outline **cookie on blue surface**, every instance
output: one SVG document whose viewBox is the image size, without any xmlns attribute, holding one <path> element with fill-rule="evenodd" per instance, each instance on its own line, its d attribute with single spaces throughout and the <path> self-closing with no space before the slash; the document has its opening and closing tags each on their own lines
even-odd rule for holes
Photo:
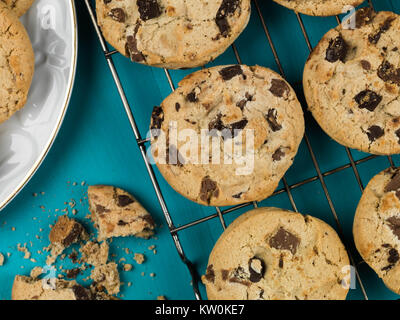
<svg viewBox="0 0 400 320">
<path fill-rule="evenodd" d="M 349 261 L 346 251 L 337 234 L 328 224 L 316 218 L 276 208 L 260 208 L 248 212 L 236 219 L 224 232 L 215 245 L 210 256 L 206 273 L 202 278 L 207 290 L 207 295 L 210 300 L 339 300 L 345 299 L 348 292 L 347 280 L 349 275 Z"/>
<path fill-rule="evenodd" d="M 378 275 L 383 280 L 387 287 L 398 294 L 400 294 L 400 194 L 400 169 L 389 168 L 375 176 L 368 184 L 364 191 L 356 211 L 353 228 L 354 239 L 357 248 L 362 257 L 365 261 Z"/>
<path fill-rule="evenodd" d="M 317 16 L 330 16 L 345 13 L 349 10 L 349 6 L 355 7 L 361 4 L 365 0 L 302 0 L 273 0 L 276 2 L 284 6 L 297 12 L 303 13 L 308 15 Z"/>
<path fill-rule="evenodd" d="M 304 121 L 302 109 L 294 91 L 284 79 L 272 70 L 260 66 L 230 65 L 200 70 L 188 76 L 179 83 L 179 87 L 158 106 L 154 108 L 151 121 L 152 141 L 152 153 L 159 170 L 171 186 L 182 195 L 191 200 L 204 205 L 217 206 L 233 205 L 253 201 L 263 200 L 273 193 L 281 179 L 292 163 L 304 134 Z"/>
<path fill-rule="evenodd" d="M 216 0 L 210 1 L 182 0 L 96 0 L 97 21 L 107 41 L 122 54 L 128 57 L 133 61 L 153 66 L 171 68 L 191 68 L 204 65 L 223 53 L 234 41 L 244 29 L 249 21 L 250 13 L 250 0 Z"/>
<path fill-rule="evenodd" d="M 310 56 L 305 66 L 303 80 L 304 91 L 308 106 L 314 117 L 325 132 L 332 138 L 342 145 L 369 153 L 381 155 L 400 154 L 400 39 L 397 35 L 400 31 L 400 16 L 391 12 L 382 12 L 376 13 L 368 8 L 359 10 L 355 15 L 355 29 L 345 29 L 341 26 L 331 30 L 324 36 Z"/>
</svg>

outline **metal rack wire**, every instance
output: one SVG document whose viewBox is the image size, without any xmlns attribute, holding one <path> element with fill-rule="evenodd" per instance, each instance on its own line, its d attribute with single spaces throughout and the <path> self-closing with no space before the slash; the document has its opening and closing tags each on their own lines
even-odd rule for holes
<svg viewBox="0 0 400 320">
<path fill-rule="evenodd" d="M 199 289 L 199 276 L 194 265 L 186 256 L 180 241 L 178 233 L 181 231 L 216 218 L 218 218 L 224 230 L 226 229 L 225 215 L 245 207 L 252 206 L 257 208 L 257 202 L 241 204 L 222 210 L 216 206 L 216 212 L 203 218 L 199 219 L 178 227 L 175 226 L 152 167 L 146 155 L 147 145 L 151 139 L 142 139 L 133 114 L 114 64 L 112 56 L 118 52 L 114 50 L 110 51 L 102 34 L 97 24 L 95 15 L 90 0 L 84 0 L 99 41 L 116 86 L 129 121 L 151 181 L 166 221 L 175 246 L 182 261 L 187 267 L 192 279 L 192 284 L 195 297 L 198 301 L 202 298 Z M 314 176 L 290 185 L 287 182 L 285 176 L 282 180 L 284 187 L 275 191 L 271 197 L 284 193 L 287 194 L 293 210 L 298 211 L 291 191 L 296 188 L 318 180 L 321 185 L 331 211 L 337 225 L 339 235 L 343 240 L 343 230 L 334 205 L 325 182 L 326 177 L 352 167 L 356 180 L 362 192 L 364 188 L 357 166 L 361 164 L 376 158 L 377 156 L 371 155 L 355 161 L 349 148 L 345 148 L 349 159 L 349 163 L 322 173 L 307 133 L 305 135 L 305 142 L 317 174 Z M 261 23 L 266 37 L 280 73 L 284 77 L 285 73 L 271 37 L 265 20 L 259 6 L 258 0 L 252 0 L 253 4 Z M 351 263 L 355 269 L 355 274 L 363 295 L 366 300 L 368 300 L 368 296 L 361 278 L 357 270 L 355 261 L 348 249 Z M 313 50 L 305 27 L 303 22 L 302 17 L 299 13 L 295 13 L 308 48 L 310 52 Z M 168 70 L 164 69 L 167 80 L 172 91 L 176 90 Z M 241 58 L 234 43 L 232 46 L 237 62 L 241 65 Z M 390 166 L 394 166 L 393 159 L 389 156 L 388 158 Z M 368 0 L 369 5 L 373 9 L 372 1 Z M 340 25 L 340 18 L 336 16 L 337 21 Z"/>
</svg>

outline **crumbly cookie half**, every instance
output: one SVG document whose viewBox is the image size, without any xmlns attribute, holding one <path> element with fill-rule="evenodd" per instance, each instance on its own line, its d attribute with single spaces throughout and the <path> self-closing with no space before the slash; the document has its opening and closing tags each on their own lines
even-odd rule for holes
<svg viewBox="0 0 400 320">
<path fill-rule="evenodd" d="M 389 168 L 375 176 L 368 184 L 364 191 L 356 211 L 353 228 L 354 239 L 357 248 L 362 257 L 384 282 L 388 288 L 400 295 L 400 213 L 400 169 Z"/>
<path fill-rule="evenodd" d="M 306 300 L 341 300 L 346 298 L 348 289 L 343 281 L 349 274 L 349 260 L 345 249 L 335 231 L 324 222 L 316 218 L 276 208 L 260 208 L 248 212 L 236 219 L 224 232 L 215 245 L 210 256 L 206 273 L 202 278 L 207 290 L 207 297 L 212 300 Z"/>
<path fill-rule="evenodd" d="M 304 121 L 302 109 L 294 91 L 284 79 L 271 70 L 258 66 L 230 65 L 201 70 L 188 76 L 180 82 L 177 90 L 164 100 L 160 107 L 154 107 L 151 121 L 152 141 L 152 154 L 161 173 L 173 188 L 188 199 L 204 205 L 216 206 L 231 205 L 264 199 L 271 195 L 286 171 L 291 166 L 304 133 Z"/>
<path fill-rule="evenodd" d="M 297 12 L 303 13 L 308 15 L 317 16 L 330 16 L 348 12 L 349 6 L 355 7 L 361 4 L 365 0 L 273 0 L 276 2 L 284 6 Z"/>
<path fill-rule="evenodd" d="M 382 12 L 376 13 L 369 9 L 360 9 L 355 15 L 355 23 L 356 29 L 345 29 L 341 26 L 331 30 L 324 36 L 310 56 L 305 66 L 303 80 L 304 90 L 308 106 L 314 117 L 325 132 L 339 143 L 351 148 L 374 154 L 385 155 L 400 153 L 400 38 L 397 36 L 400 30 L 400 17 L 392 12 Z"/>
<path fill-rule="evenodd" d="M 211 61 L 224 52 L 234 41 L 244 29 L 249 21 L 250 13 L 250 0 L 219 0 L 209 1 L 187 0 L 96 0 L 96 7 L 98 23 L 107 41 L 120 52 L 135 62 L 143 63 L 148 65 L 175 69 L 180 68 L 191 68 L 201 66 Z"/>
<path fill-rule="evenodd" d="M 32 5 L 34 1 L 35 0 L 0 0 L 4 3 L 14 12 L 15 12 L 18 17 L 20 17 L 28 11 L 28 10 Z"/>
<path fill-rule="evenodd" d="M 2 2 L 0 2 L 0 75 L 1 79 L 0 98 L 0 124 L 8 119 L 17 111 L 21 109 L 25 105 L 32 80 L 34 71 L 34 54 L 32 46 L 26 30 L 15 14 Z"/>
</svg>

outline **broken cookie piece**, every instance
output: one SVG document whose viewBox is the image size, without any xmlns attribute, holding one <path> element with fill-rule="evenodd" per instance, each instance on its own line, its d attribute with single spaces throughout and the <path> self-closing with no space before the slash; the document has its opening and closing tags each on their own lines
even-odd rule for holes
<svg viewBox="0 0 400 320">
<path fill-rule="evenodd" d="M 101 241 L 113 237 L 117 237 L 134 236 L 147 239 L 154 234 L 155 225 L 151 216 L 135 198 L 124 190 L 111 186 L 98 185 L 89 187 L 88 192 L 89 202 L 92 218 L 98 230 L 98 240 Z"/>
<path fill-rule="evenodd" d="M 118 269 L 117 264 L 111 261 L 110 263 L 96 267 L 92 270 L 90 278 L 94 280 L 96 290 L 100 292 L 106 289 L 109 295 L 113 295 L 114 294 L 118 294 L 120 290 L 120 281 Z"/>
<path fill-rule="evenodd" d="M 90 265 L 97 266 L 103 265 L 107 263 L 109 251 L 109 246 L 107 242 L 103 242 L 100 244 L 92 241 L 88 241 L 85 245 L 80 248 L 80 251 L 82 255 L 81 261 Z"/>
</svg>

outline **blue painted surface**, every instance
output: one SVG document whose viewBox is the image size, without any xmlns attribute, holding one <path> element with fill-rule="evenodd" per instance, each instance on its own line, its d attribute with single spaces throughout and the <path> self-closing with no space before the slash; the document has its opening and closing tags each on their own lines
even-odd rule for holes
<svg viewBox="0 0 400 320">
<path fill-rule="evenodd" d="M 111 245 L 111 252 L 135 265 L 132 272 L 121 272 L 122 282 L 133 282 L 131 287 L 123 286 L 122 293 L 128 299 L 152 299 L 162 294 L 171 299 L 193 299 L 189 275 L 176 252 L 127 119 L 82 1 L 77 0 L 79 31 L 79 57 L 76 83 L 68 113 L 54 146 L 36 175 L 12 203 L 0 213 L 0 253 L 13 253 L 0 270 L 0 299 L 9 299 L 14 275 L 19 274 L 29 274 L 30 269 L 37 265 L 44 265 L 45 256 L 36 252 L 49 244 L 48 238 L 49 226 L 61 212 L 55 210 L 67 207 L 64 203 L 74 198 L 77 202 L 78 217 L 90 230 L 94 229 L 85 217 L 89 212 L 85 198 L 86 186 L 81 185 L 82 180 L 89 184 L 112 184 L 122 187 L 134 194 L 153 215 L 159 226 L 156 239 L 144 240 L 131 238 L 114 240 Z M 296 89 L 300 99 L 304 101 L 301 86 L 302 69 L 308 54 L 307 46 L 294 13 L 270 1 L 259 0 L 260 7 L 281 61 L 286 77 Z M 159 104 L 171 91 L 163 70 L 131 63 L 121 55 L 115 55 L 115 62 L 142 135 L 146 134 L 153 105 Z M 359 257 L 355 250 L 351 232 L 354 212 L 361 194 L 351 168 L 326 177 L 326 183 L 344 233 L 344 241 L 359 262 Z M 236 43 L 242 62 L 249 65 L 258 64 L 279 71 L 254 6 L 251 21 Z M 199 273 L 205 272 L 209 252 L 223 230 L 217 218 L 178 233 L 186 254 L 197 266 Z M 320 129 L 310 115 L 306 113 L 307 132 L 323 173 L 349 162 L 344 148 L 333 141 Z M 337 227 L 319 180 L 292 190 L 294 199 L 300 212 L 319 217 L 333 226 Z M 188 201 L 171 189 L 156 170 L 161 187 L 176 226 L 198 219 L 215 212 L 214 208 L 203 207 Z M 316 172 L 306 145 L 303 141 L 294 165 L 287 174 L 289 185 L 314 176 Z M 369 267 L 365 263 L 359 265 L 360 274 L 370 299 L 396 299 L 399 297 L 388 290 Z M 328 29 L 335 26 L 335 18 L 302 17 L 313 47 Z M 374 175 L 389 166 L 387 158 L 381 157 L 358 166 L 364 185 Z M 262 201 L 261 206 L 274 206 L 292 209 L 286 193 Z M 380 0 L 373 2 L 378 10 L 393 10 L 400 14 L 400 0 Z M 124 253 L 124 248 L 146 254 L 147 260 L 143 265 L 136 265 L 131 256 Z M 228 49 L 225 53 L 211 65 L 236 63 L 233 49 Z M 16 251 L 17 243 L 26 243 L 36 263 L 23 259 L 23 253 Z M 170 71 L 175 85 L 192 70 Z M 359 286 L 350 292 L 348 299 L 363 299 Z M 225 216 L 228 224 L 247 209 L 243 209 Z M 357 160 L 367 155 L 353 150 L 353 155 Z M 146 248 L 156 244 L 157 252 L 156 256 Z M 60 261 L 59 265 L 69 267 L 68 263 Z M 397 165 L 400 158 L 395 155 L 394 160 Z M 149 273 L 155 273 L 156 277 L 150 277 Z M 203 298 L 206 291 L 201 287 Z"/>
</svg>

